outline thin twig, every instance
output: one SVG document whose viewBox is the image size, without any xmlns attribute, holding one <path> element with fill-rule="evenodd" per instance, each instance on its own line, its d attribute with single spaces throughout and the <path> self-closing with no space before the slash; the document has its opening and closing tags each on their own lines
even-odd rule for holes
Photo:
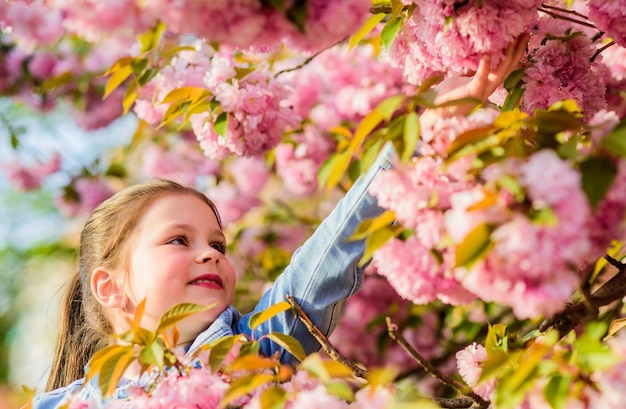
<svg viewBox="0 0 626 409">
<path fill-rule="evenodd" d="M 591 58 L 590 61 L 592 62 L 596 61 L 595 60 L 603 51 L 611 46 L 612 46 L 616 43 L 613 41 L 609 42 L 609 43 L 597 50 Z"/>
<path fill-rule="evenodd" d="M 543 7 L 540 7 L 538 10 L 553 17 L 567 21 L 582 25 L 588 27 L 592 28 L 597 29 L 597 28 L 594 24 L 584 21 L 579 20 L 569 17 L 550 11 Z"/>
<path fill-rule="evenodd" d="M 298 317 L 306 327 L 313 337 L 321 344 L 322 348 L 332 359 L 345 365 L 350 368 L 354 375 L 361 378 L 365 378 L 366 374 L 366 370 L 358 366 L 353 362 L 344 356 L 331 344 L 326 335 L 321 332 L 296 301 L 291 295 L 287 294 L 286 298 L 289 303 L 296 312 Z"/>
<path fill-rule="evenodd" d="M 479 405 L 480 409 L 486 409 L 490 403 L 474 392 L 471 388 L 444 374 L 433 366 L 430 362 L 418 353 L 398 331 L 398 326 L 392 323 L 390 318 L 386 316 L 386 321 L 389 335 L 394 340 L 408 352 L 423 368 L 442 383 L 454 389 L 460 393 L 470 398 Z"/>
<path fill-rule="evenodd" d="M 473 405 L 474 401 L 473 399 L 465 397 L 453 399 L 445 398 L 432 398 L 436 403 L 443 408 L 452 409 L 465 409 L 469 408 Z"/>
<path fill-rule="evenodd" d="M 540 6 L 547 9 L 555 10 L 563 13 L 575 15 L 584 19 L 588 19 L 588 17 L 583 14 L 576 11 L 554 6 L 549 5 L 544 3 Z"/>
</svg>

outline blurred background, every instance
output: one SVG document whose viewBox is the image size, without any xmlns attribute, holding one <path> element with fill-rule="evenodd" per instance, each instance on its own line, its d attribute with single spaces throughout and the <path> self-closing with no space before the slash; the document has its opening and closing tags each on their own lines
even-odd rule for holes
<svg viewBox="0 0 626 409">
<path fill-rule="evenodd" d="M 27 192 L 17 191 L 10 186 L 5 172 L 0 172 L 0 208 L 2 212 L 0 224 L 0 409 L 18 408 L 27 400 L 22 386 L 43 391 L 57 333 L 58 312 L 66 280 L 76 267 L 76 248 L 83 219 L 77 218 L 68 219 L 60 214 L 55 202 L 59 187 L 68 184 L 69 175 L 92 162 L 103 152 L 128 143 L 136 128 L 136 119 L 131 116 L 122 117 L 107 127 L 88 132 L 78 127 L 62 104 L 52 112 L 41 114 L 13 104 L 9 99 L 0 99 L 0 166 L 8 166 L 19 157 L 21 162 L 48 157 L 51 151 L 60 151 L 65 172 L 61 172 L 46 180 L 41 189 Z M 20 148 L 16 150 L 11 145 L 14 133 L 20 136 Z"/>
</svg>

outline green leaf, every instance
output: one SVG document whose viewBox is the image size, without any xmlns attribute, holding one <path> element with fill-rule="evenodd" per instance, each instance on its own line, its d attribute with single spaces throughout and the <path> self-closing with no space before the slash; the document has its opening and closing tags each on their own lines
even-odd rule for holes
<svg viewBox="0 0 626 409">
<path fill-rule="evenodd" d="M 517 69 L 511 72 L 508 77 L 504 80 L 503 86 L 506 90 L 510 92 L 512 89 L 518 86 L 521 80 L 521 79 L 525 74 L 525 68 L 521 68 L 523 69 Z"/>
<path fill-rule="evenodd" d="M 576 132 L 580 130 L 584 123 L 575 114 L 563 109 L 563 110 L 548 111 L 538 110 L 534 113 L 534 118 L 530 119 L 529 123 L 536 125 L 539 131 L 543 133 L 553 135 L 565 131 L 572 131 Z"/>
<path fill-rule="evenodd" d="M 415 151 L 419 137 L 420 131 L 420 127 L 418 115 L 414 112 L 410 112 L 405 118 L 404 127 L 404 149 L 401 153 L 401 161 L 404 163 L 408 162 L 414 155 Z"/>
<path fill-rule="evenodd" d="M 354 48 L 367 34 L 373 30 L 373 28 L 385 18 L 386 14 L 382 13 L 378 13 L 380 14 L 375 14 L 368 18 L 368 19 L 363 25 L 356 33 L 352 35 L 349 41 L 349 49 Z"/>
<path fill-rule="evenodd" d="M 219 114 L 214 123 L 214 129 L 217 134 L 222 137 L 226 137 L 226 133 L 228 129 L 229 117 L 228 113 L 227 112 L 223 112 Z"/>
<path fill-rule="evenodd" d="M 130 66 L 132 70 L 136 77 L 140 77 L 146 68 L 148 64 L 148 59 L 144 58 L 136 58 L 131 62 Z"/>
<path fill-rule="evenodd" d="M 218 371 L 222 365 L 223 362 L 232 348 L 235 342 L 240 337 L 236 335 L 233 335 L 220 338 L 214 342 L 209 345 L 210 354 L 209 357 L 209 365 L 211 369 L 214 373 Z"/>
<path fill-rule="evenodd" d="M 381 32 L 381 39 L 386 49 L 390 49 L 397 34 L 401 25 L 403 18 L 399 16 L 394 19 L 391 19 L 386 23 Z"/>
<path fill-rule="evenodd" d="M 290 2 L 291 6 L 286 11 L 286 16 L 288 20 L 292 22 L 301 33 L 305 33 L 305 24 L 308 13 L 308 0 L 294 0 Z"/>
<path fill-rule="evenodd" d="M 192 303 L 182 303 L 173 307 L 166 311 L 159 321 L 156 332 L 160 333 L 187 317 L 196 313 L 208 310 L 215 307 L 216 303 L 208 306 L 204 306 Z"/>
<path fill-rule="evenodd" d="M 553 409 L 563 409 L 567 400 L 569 388 L 569 386 L 572 380 L 572 375 L 568 374 L 562 375 L 558 373 L 551 374 L 550 380 L 544 390 L 544 396 Z"/>
<path fill-rule="evenodd" d="M 494 229 L 494 226 L 486 223 L 484 223 L 475 227 L 470 231 L 459 245 L 455 248 L 455 266 L 460 267 L 458 266 L 470 267 L 490 250 L 493 244 L 491 240 L 490 236 Z"/>
<path fill-rule="evenodd" d="M 526 89 L 520 86 L 515 88 L 509 92 L 502 106 L 502 111 L 505 112 L 512 111 L 517 107 L 518 107 L 521 100 Z"/>
<path fill-rule="evenodd" d="M 252 331 L 260 325 L 270 319 L 274 317 L 280 313 L 291 309 L 291 305 L 286 301 L 282 301 L 271 306 L 265 310 L 260 314 L 255 316 L 250 319 L 249 325 Z"/>
<path fill-rule="evenodd" d="M 341 399 L 345 401 L 350 402 L 354 401 L 354 393 L 349 385 L 342 381 L 332 381 L 325 384 L 325 388 L 328 393 Z"/>
<path fill-rule="evenodd" d="M 491 135 L 496 128 L 492 125 L 471 129 L 458 135 L 449 145 L 447 153 L 450 158 L 467 146 L 483 140 L 487 137 Z"/>
<path fill-rule="evenodd" d="M 611 158 L 600 156 L 592 156 L 583 161 L 580 166 L 582 177 L 582 187 L 588 199 L 591 206 L 595 209 L 605 196 L 612 184 L 617 174 L 617 166 Z"/>
<path fill-rule="evenodd" d="M 575 135 L 571 135 L 568 140 L 557 147 L 557 152 L 560 157 L 564 159 L 569 160 L 575 161 L 578 156 L 578 152 L 577 145 L 578 147 L 579 138 Z"/>
<path fill-rule="evenodd" d="M 140 350 L 139 359 L 142 363 L 154 365 L 161 369 L 164 367 L 164 346 L 162 342 L 158 338 L 151 343 L 143 346 Z"/>
<path fill-rule="evenodd" d="M 405 98 L 404 95 L 395 95 L 390 97 L 389 97 L 382 101 L 376 106 L 375 111 L 380 113 L 384 119 L 388 121 L 392 116 L 395 111 L 399 109 Z"/>
<path fill-rule="evenodd" d="M 281 333 L 274 332 L 267 334 L 262 338 L 266 338 L 271 340 L 283 348 L 297 359 L 302 362 L 306 356 L 306 354 L 302 346 L 299 341 L 295 338 L 291 336 Z"/>
<path fill-rule="evenodd" d="M 617 127 L 612 130 L 610 134 L 601 140 L 601 145 L 603 146 L 611 152 L 622 157 L 626 157 L 626 120 L 623 120 Z"/>
</svg>

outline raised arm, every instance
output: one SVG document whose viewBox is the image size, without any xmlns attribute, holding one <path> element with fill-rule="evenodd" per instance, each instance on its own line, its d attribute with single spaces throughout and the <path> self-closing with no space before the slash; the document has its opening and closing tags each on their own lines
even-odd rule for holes
<svg viewBox="0 0 626 409">
<path fill-rule="evenodd" d="M 347 298 L 356 293 L 362 285 L 364 268 L 356 267 L 366 247 L 363 240 L 347 241 L 361 221 L 379 215 L 383 210 L 377 204 L 376 199 L 367 193 L 371 182 L 380 171 L 391 167 L 392 158 L 395 152 L 391 144 L 387 144 L 380 153 L 378 158 L 366 174 L 362 175 L 306 242 L 295 252 L 289 265 L 256 307 L 255 311 L 261 311 L 274 304 L 284 300 L 287 294 L 293 296 L 298 303 L 321 331 L 328 335 L 336 326 L 342 315 Z M 310 334 L 304 325 L 290 311 L 279 315 L 256 330 L 255 334 L 274 332 L 280 332 L 293 336 L 299 340 L 308 354 L 319 350 L 320 345 Z M 272 354 L 279 350 L 283 361 L 290 361 L 292 357 L 274 344 L 264 343 L 262 347 L 265 354 Z M 250 315 L 246 315 L 240 322 L 240 330 L 244 332 Z"/>
</svg>

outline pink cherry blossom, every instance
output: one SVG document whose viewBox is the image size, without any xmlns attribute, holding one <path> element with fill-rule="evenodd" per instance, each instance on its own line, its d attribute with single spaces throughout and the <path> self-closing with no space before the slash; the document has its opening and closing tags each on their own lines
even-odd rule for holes
<svg viewBox="0 0 626 409">
<path fill-rule="evenodd" d="M 405 76 L 410 83 L 417 84 L 436 74 L 445 72 L 456 73 L 476 70 L 480 56 L 486 53 L 492 53 L 492 64 L 496 64 L 503 56 L 503 50 L 522 33 L 528 30 L 537 18 L 536 10 L 542 1 L 525 0 L 515 1 L 498 1 L 483 2 L 479 7 L 474 0 L 457 7 L 447 0 L 415 0 L 416 7 L 410 19 L 404 24 L 393 45 L 391 55 L 397 65 L 404 68 Z"/>
<path fill-rule="evenodd" d="M 478 394 L 485 399 L 491 399 L 491 395 L 495 389 L 496 380 L 492 379 L 479 383 L 482 370 L 481 364 L 487 360 L 487 354 L 485 349 L 481 344 L 473 343 L 463 349 L 457 352 L 455 356 L 459 373 L 465 382 Z"/>
<path fill-rule="evenodd" d="M 523 79 L 525 83 L 525 90 L 521 103 L 521 108 L 525 111 L 531 113 L 537 109 L 546 109 L 558 101 L 572 99 L 580 106 L 586 118 L 591 117 L 595 112 L 606 108 L 604 78 L 606 68 L 598 61 L 589 63 L 596 50 L 595 46 L 588 37 L 580 36 L 566 40 L 554 39 L 547 39 L 543 41 L 545 35 L 564 37 L 570 26 L 562 21 L 551 18 L 542 18 L 537 32 L 533 34 L 534 40 L 529 44 L 529 48 L 536 44 L 536 49 L 531 50 L 529 58 L 532 63 L 525 71 Z"/>
<path fill-rule="evenodd" d="M 621 23 L 626 15 L 626 3 L 622 0 L 589 0 L 589 19 L 593 21 L 599 29 L 606 32 L 608 36 L 612 38 L 616 43 L 622 46 L 626 46 L 626 27 Z"/>
<path fill-rule="evenodd" d="M 45 163 L 38 163 L 28 167 L 24 163 L 18 159 L 2 164 L 2 169 L 6 174 L 11 185 L 16 189 L 22 191 L 28 191 L 38 189 L 46 177 L 60 170 L 61 158 L 58 153 L 54 153 Z"/>
<path fill-rule="evenodd" d="M 55 203 L 61 214 L 67 217 L 87 217 L 98 204 L 110 197 L 114 193 L 111 187 L 109 187 L 105 180 L 98 178 L 92 178 L 82 177 L 77 179 L 55 198 Z"/>
</svg>

